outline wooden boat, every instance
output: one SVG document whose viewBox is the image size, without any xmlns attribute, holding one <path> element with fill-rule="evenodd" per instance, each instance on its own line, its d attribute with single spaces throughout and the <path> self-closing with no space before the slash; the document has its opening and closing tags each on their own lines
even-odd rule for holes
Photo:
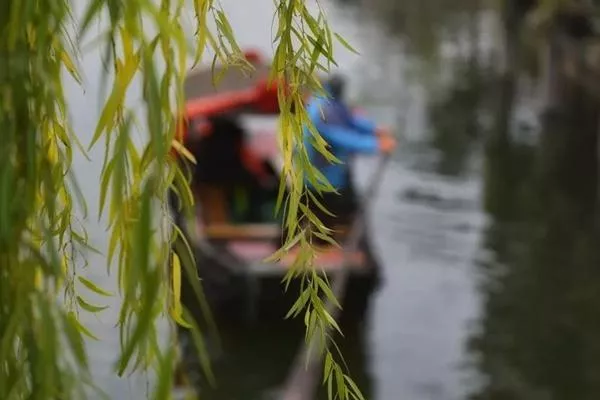
<svg viewBox="0 0 600 400">
<path fill-rule="evenodd" d="M 228 175 L 234 163 L 229 155 L 224 155 L 213 149 L 228 146 L 226 138 L 232 129 L 243 129 L 246 144 L 276 175 L 282 166 L 276 140 L 276 130 L 278 113 L 276 88 L 264 85 L 269 69 L 268 64 L 255 55 L 251 58 L 256 70 L 246 76 L 238 70 L 230 68 L 224 75 L 217 91 L 213 85 L 211 69 L 192 71 L 186 82 L 187 105 L 184 144 L 188 149 L 193 148 L 199 164 L 194 173 L 201 177 L 191 184 L 197 203 L 196 221 L 190 225 L 181 227 L 195 251 L 198 271 L 206 297 L 213 313 L 220 320 L 247 318 L 283 318 L 299 294 L 299 286 L 291 285 L 285 293 L 281 280 L 292 264 L 297 249 L 293 249 L 280 262 L 270 263 L 264 260 L 276 251 L 281 243 L 281 223 L 273 217 L 278 187 L 267 190 L 254 187 L 251 209 L 256 211 L 253 218 L 235 217 L 230 206 L 233 182 Z M 341 301 L 344 308 L 342 317 L 361 320 L 367 308 L 369 297 L 378 284 L 379 268 L 372 253 L 365 232 L 358 250 L 352 253 L 348 265 L 343 265 L 344 250 L 332 247 L 323 249 L 316 260 L 317 268 L 326 275 L 340 268 L 349 268 L 351 272 L 346 298 Z M 198 312 L 198 304 L 188 281 L 183 280 L 182 301 L 192 312 Z M 176 207 L 171 207 L 178 224 L 184 225 Z M 349 227 L 340 226 L 340 236 Z"/>
</svg>

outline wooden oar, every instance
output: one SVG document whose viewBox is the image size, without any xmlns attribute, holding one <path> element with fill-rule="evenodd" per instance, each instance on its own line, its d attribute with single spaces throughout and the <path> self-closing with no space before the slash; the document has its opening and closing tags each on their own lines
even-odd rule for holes
<svg viewBox="0 0 600 400">
<path fill-rule="evenodd" d="M 292 370 L 278 399 L 283 400 L 313 400 L 320 378 L 323 354 L 310 354 L 320 347 L 317 342 L 319 340 L 316 334 L 308 342 L 303 344 L 292 365 Z M 382 177 L 390 159 L 390 155 L 384 155 L 372 177 L 363 197 L 363 201 L 357 212 L 344 247 L 344 266 L 347 265 L 349 255 L 358 248 L 361 236 L 365 228 L 365 220 L 364 216 L 370 204 L 376 196 Z M 341 302 L 345 294 L 349 273 L 348 268 L 342 267 L 332 275 L 332 291 L 336 298 Z M 325 306 L 328 313 L 337 321 L 340 309 L 334 305 L 331 301 L 327 300 Z M 307 357 L 310 357 L 307 364 Z"/>
</svg>

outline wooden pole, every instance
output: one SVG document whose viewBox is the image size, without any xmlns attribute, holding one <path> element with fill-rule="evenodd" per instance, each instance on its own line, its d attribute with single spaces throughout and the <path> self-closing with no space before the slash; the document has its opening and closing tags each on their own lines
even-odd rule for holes
<svg viewBox="0 0 600 400">
<path fill-rule="evenodd" d="M 291 372 L 280 395 L 280 400 L 313 400 L 319 382 L 323 364 L 322 359 L 323 353 L 315 354 L 316 349 L 323 348 L 318 342 L 319 338 L 316 334 L 308 342 L 303 344 L 293 361 Z M 345 294 L 349 273 L 346 266 L 349 261 L 349 256 L 359 245 L 361 236 L 365 227 L 365 214 L 368 207 L 376 195 L 384 172 L 390 159 L 390 155 L 384 155 L 372 177 L 365 193 L 363 202 L 356 215 L 351 229 L 344 247 L 345 251 L 341 267 L 332 274 L 332 292 L 341 303 Z M 325 306 L 328 313 L 337 321 L 340 309 L 327 299 Z"/>
</svg>

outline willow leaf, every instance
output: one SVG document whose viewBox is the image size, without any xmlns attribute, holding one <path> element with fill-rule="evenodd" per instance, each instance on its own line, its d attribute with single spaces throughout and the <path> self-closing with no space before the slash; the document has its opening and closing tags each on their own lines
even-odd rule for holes
<svg viewBox="0 0 600 400">
<path fill-rule="evenodd" d="M 100 340 L 98 337 L 93 334 L 83 325 L 79 322 L 77 318 L 73 312 L 69 312 L 69 318 L 71 322 L 79 332 L 80 332 L 92 339 L 96 340 Z"/>
<path fill-rule="evenodd" d="M 127 54 L 121 70 L 117 71 L 117 74 L 114 88 L 100 115 L 97 126 L 88 149 L 89 151 L 99 139 L 105 130 L 111 130 L 114 125 L 114 121 L 117 115 L 117 111 L 122 107 L 127 89 L 137 71 L 139 70 L 140 58 L 139 54 Z"/>
<path fill-rule="evenodd" d="M 82 19 L 82 23 L 78 35 L 80 37 L 86 33 L 90 23 L 95 19 L 103 7 L 105 1 L 101 0 L 92 0 L 92 1 L 87 8 Z"/>
<path fill-rule="evenodd" d="M 333 363 L 333 359 L 331 353 L 327 352 L 325 359 L 323 374 L 323 383 L 324 383 L 330 378 L 332 370 Z"/>
<path fill-rule="evenodd" d="M 87 311 L 94 313 L 95 313 L 99 312 L 108 308 L 108 306 L 99 306 L 93 305 L 84 300 L 79 294 L 76 298 L 78 303 L 81 307 Z"/>
<path fill-rule="evenodd" d="M 64 66 L 72 77 L 80 84 L 82 84 L 82 81 L 80 76 L 69 54 L 64 50 L 60 51 L 60 58 L 63 63 Z"/>
<path fill-rule="evenodd" d="M 333 293 L 331 289 L 326 283 L 323 279 L 317 276 L 316 279 L 315 279 L 318 285 L 325 294 L 328 299 L 337 307 L 341 310 L 342 307 L 338 300 Z M 336 321 L 332 318 L 331 319 L 332 321 Z"/>
<path fill-rule="evenodd" d="M 197 160 L 195 158 L 181 143 L 174 139 L 171 144 L 176 151 L 182 155 L 188 160 L 192 162 L 193 164 L 197 164 Z"/>
<path fill-rule="evenodd" d="M 111 130 L 114 124 L 113 120 L 115 119 L 118 109 L 121 105 L 122 101 L 122 94 L 123 90 L 118 87 L 116 87 L 106 103 L 101 113 L 97 126 L 90 144 L 88 147 L 88 152 L 100 138 L 104 130 Z"/>
<path fill-rule="evenodd" d="M 173 385 L 173 377 L 174 373 L 173 366 L 175 359 L 175 350 L 174 346 L 169 346 L 166 355 L 159 358 L 158 372 L 157 387 L 152 397 L 157 400 L 169 399 L 171 396 L 171 389 Z"/>
<path fill-rule="evenodd" d="M 295 317 L 300 314 L 308 302 L 308 301 L 310 297 L 310 291 L 303 291 L 299 296 L 295 303 L 292 306 L 284 318 L 285 319 L 292 317 L 296 318 Z"/>
<path fill-rule="evenodd" d="M 112 293 L 100 288 L 94 283 L 86 278 L 82 276 L 78 276 L 78 280 L 85 286 L 92 291 L 97 294 L 109 297 L 114 295 Z"/>
<path fill-rule="evenodd" d="M 189 321 L 192 326 L 191 333 L 194 345 L 199 355 L 202 368 L 207 378 L 210 385 L 214 386 L 216 383 L 216 378 L 213 373 L 211 366 L 209 353 L 206 347 L 204 338 L 199 327 L 190 312 L 184 306 L 183 314 L 185 319 Z"/>
<path fill-rule="evenodd" d="M 347 398 L 347 390 L 345 385 L 344 376 L 343 372 L 339 366 L 340 365 L 336 365 L 335 369 L 334 367 L 334 372 L 336 380 L 337 388 L 337 394 L 340 398 L 345 399 Z"/>
<path fill-rule="evenodd" d="M 363 395 L 362 394 L 362 393 L 354 381 L 347 375 L 345 375 L 344 378 L 346 382 L 350 387 L 351 388 L 353 397 L 358 400 L 365 400 Z"/>
<path fill-rule="evenodd" d="M 350 45 L 342 36 L 337 33 L 334 33 L 335 38 L 347 49 L 352 52 L 358 55 L 360 53 Z"/>
<path fill-rule="evenodd" d="M 171 314 L 174 320 L 182 326 L 189 328 L 193 327 L 190 324 L 183 320 L 182 316 L 181 293 L 181 266 L 179 256 L 175 253 L 173 253 L 172 258 L 172 265 L 173 269 L 172 274 L 172 288 L 173 294 Z"/>
</svg>

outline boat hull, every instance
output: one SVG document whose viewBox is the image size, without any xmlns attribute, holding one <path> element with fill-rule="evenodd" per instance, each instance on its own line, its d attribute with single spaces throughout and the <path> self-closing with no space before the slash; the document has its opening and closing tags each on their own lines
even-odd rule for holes
<svg viewBox="0 0 600 400">
<path fill-rule="evenodd" d="M 280 274 L 258 274 L 250 272 L 236 271 L 218 260 L 214 260 L 206 251 L 196 248 L 196 261 L 198 274 L 206 300 L 215 319 L 225 322 L 243 321 L 250 322 L 283 319 L 300 295 L 300 279 L 293 279 L 286 289 L 283 281 L 284 271 Z M 380 268 L 371 251 L 367 239 L 363 238 L 361 248 L 367 259 L 365 266 L 350 271 L 344 298 L 339 300 L 342 307 L 340 318 L 345 322 L 362 321 L 369 307 L 371 297 L 380 284 Z M 182 302 L 200 322 L 202 318 L 201 307 L 189 281 L 184 279 L 182 285 Z"/>
</svg>

